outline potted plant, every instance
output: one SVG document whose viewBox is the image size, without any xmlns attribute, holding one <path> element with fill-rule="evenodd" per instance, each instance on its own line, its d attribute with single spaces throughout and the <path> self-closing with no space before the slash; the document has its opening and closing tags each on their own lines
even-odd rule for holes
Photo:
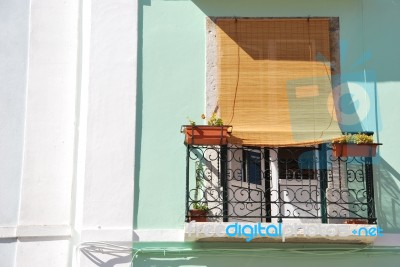
<svg viewBox="0 0 400 267">
<path fill-rule="evenodd" d="M 189 221 L 193 220 L 197 222 L 207 222 L 207 215 L 209 211 L 208 205 L 206 203 L 199 201 L 199 192 L 202 191 L 203 185 L 203 181 L 202 179 L 204 174 L 202 164 L 198 161 L 194 164 L 196 164 L 196 170 L 195 177 L 196 181 L 194 195 L 194 199 L 192 207 L 192 209 L 189 209 Z"/>
<path fill-rule="evenodd" d="M 346 133 L 340 139 L 332 141 L 333 155 L 337 157 L 372 157 L 376 156 L 376 150 L 378 145 L 382 145 L 379 143 L 373 143 L 373 135 L 369 135 L 365 133 L 355 133 L 357 134 Z"/>
<path fill-rule="evenodd" d="M 345 224 L 369 224 L 368 219 L 347 219 L 345 222 Z"/>
<path fill-rule="evenodd" d="M 217 113 L 213 113 L 210 119 L 208 120 L 207 125 L 198 125 L 193 121 L 189 119 L 190 125 L 184 125 L 180 132 L 185 132 L 185 143 L 191 145 L 227 145 L 227 139 L 232 128 L 231 126 L 224 125 L 222 119 L 217 117 Z M 202 119 L 206 119 L 205 115 L 202 113 Z"/>
<path fill-rule="evenodd" d="M 199 202 L 198 203 L 194 202 L 196 203 L 193 203 L 193 209 L 190 209 L 189 212 L 189 221 L 203 222 L 207 222 L 207 215 L 209 211 L 207 204 L 203 204 Z"/>
</svg>

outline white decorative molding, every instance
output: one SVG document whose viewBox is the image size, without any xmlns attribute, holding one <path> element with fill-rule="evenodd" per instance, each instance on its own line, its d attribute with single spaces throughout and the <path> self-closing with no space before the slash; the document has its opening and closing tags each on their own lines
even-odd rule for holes
<svg viewBox="0 0 400 267">
<path fill-rule="evenodd" d="M 71 237 L 71 227 L 67 225 L 21 225 L 19 226 L 4 226 L 0 227 L 0 239 L 13 238 L 38 237 Z"/>
<path fill-rule="evenodd" d="M 217 66 L 218 56 L 217 58 L 218 52 L 216 39 L 217 37 L 217 27 L 215 23 L 211 19 L 207 17 L 206 19 L 207 37 L 206 35 L 207 40 L 206 47 L 206 65 L 207 63 L 206 72 L 206 116 L 207 118 L 211 117 L 212 113 L 217 111 L 218 100 L 217 82 L 218 84 L 218 71 Z"/>
<path fill-rule="evenodd" d="M 185 241 L 184 234 L 185 234 L 184 229 L 147 229 L 145 230 L 134 230 L 134 237 L 135 237 L 133 241 L 146 242 L 181 242 Z"/>
<path fill-rule="evenodd" d="M 124 228 L 120 229 L 85 229 L 81 231 L 80 235 L 81 239 L 80 241 L 83 242 L 93 242 L 106 241 L 111 242 L 115 241 L 122 242 L 132 242 L 134 234 L 132 229 Z"/>
<path fill-rule="evenodd" d="M 71 237 L 71 227 L 67 225 L 22 225 L 17 227 L 16 236 L 17 238 L 26 237 Z"/>
<path fill-rule="evenodd" d="M 16 238 L 17 234 L 17 227 L 13 226 L 7 227 L 8 226 L 4 226 L 0 227 L 0 239 L 5 238 Z"/>
<path fill-rule="evenodd" d="M 148 229 L 144 230 L 120 229 L 86 229 L 81 231 L 81 242 L 97 242 L 102 241 L 107 242 L 123 242 L 127 244 L 133 242 L 175 242 L 194 241 L 208 238 L 201 229 L 197 237 L 195 233 L 189 234 L 188 224 L 184 229 Z M 23 226 L 6 226 L 0 227 L 0 239 L 34 237 L 71 237 L 71 228 L 66 225 L 49 225 L 45 226 L 25 225 Z M 400 234 L 387 234 L 383 233 L 383 236 L 373 237 L 341 237 L 335 241 L 371 243 L 375 246 L 400 246 Z M 329 240 L 321 237 L 307 237 L 308 241 L 304 239 L 304 232 L 299 230 L 297 237 L 286 237 L 284 241 L 282 238 L 272 238 L 269 242 L 287 242 L 293 241 L 298 242 L 303 239 L 306 242 L 321 242 Z M 221 223 L 199 223 L 203 229 L 214 226 Z M 353 229 L 361 227 L 368 227 L 368 225 L 348 225 Z M 237 242 L 239 238 L 232 238 L 224 237 L 224 240 L 228 240 Z M 217 241 L 218 238 L 212 238 L 212 241 Z M 255 242 L 260 242 L 260 239 Z M 268 242 L 265 239 L 263 242 Z"/>
</svg>

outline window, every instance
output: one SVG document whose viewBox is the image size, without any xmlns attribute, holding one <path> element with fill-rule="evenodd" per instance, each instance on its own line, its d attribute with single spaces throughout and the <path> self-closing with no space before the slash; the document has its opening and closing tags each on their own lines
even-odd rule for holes
<svg viewBox="0 0 400 267">
<path fill-rule="evenodd" d="M 316 179 L 316 153 L 315 155 L 316 149 L 315 147 L 287 147 L 283 148 L 278 148 L 278 161 L 279 179 L 297 180 L 298 181 L 310 179 Z"/>
<path fill-rule="evenodd" d="M 261 185 L 262 175 L 261 156 L 261 152 L 256 150 L 243 150 L 244 156 L 244 164 L 245 168 L 243 180 L 245 182 L 249 181 L 248 182 L 252 184 L 256 184 Z"/>
<path fill-rule="evenodd" d="M 332 89 L 341 82 L 336 75 L 340 72 L 339 53 L 338 18 L 264 18 L 237 19 L 231 18 L 215 18 L 208 22 L 207 67 L 207 114 L 218 111 L 226 124 L 233 125 L 232 137 L 227 146 L 202 146 L 188 145 L 186 173 L 187 189 L 187 211 L 193 206 L 193 162 L 202 162 L 204 186 L 201 192 L 201 201 L 209 207 L 208 221 L 277 222 L 283 220 L 289 221 L 341 223 L 347 218 L 366 218 L 372 223 L 375 219 L 370 161 L 353 163 L 351 159 L 339 159 L 332 156 L 331 149 L 325 142 L 341 135 L 335 112 L 338 91 Z M 358 184 L 353 188 L 347 185 L 356 180 Z M 356 167 L 355 172 L 351 168 L 351 163 Z"/>
<path fill-rule="evenodd" d="M 259 216 L 263 214 L 288 217 L 295 216 L 306 218 L 320 216 L 320 176 L 318 163 L 319 149 L 322 143 L 340 136 L 341 132 L 336 115 L 335 101 L 339 92 L 333 90 L 337 81 L 339 61 L 338 40 L 338 18 L 213 18 L 215 39 L 208 45 L 217 49 L 208 57 L 209 65 L 215 65 L 214 73 L 208 73 L 208 77 L 218 77 L 214 90 L 218 92 L 215 103 L 224 121 L 234 126 L 230 143 L 243 148 L 241 170 L 237 171 L 238 163 L 229 165 L 235 174 L 241 173 L 229 185 L 232 190 L 231 198 L 235 201 L 247 203 L 240 212 L 232 208 L 232 213 Z M 212 95 L 208 94 L 208 104 L 212 107 Z M 212 55 L 217 55 L 215 60 Z"/>
<path fill-rule="evenodd" d="M 228 178 L 229 198 L 232 205 L 229 208 L 229 213 L 234 214 L 240 217 L 248 217 L 245 219 L 239 219 L 245 221 L 257 221 L 261 220 L 266 222 L 277 221 L 279 216 L 286 217 L 301 217 L 303 222 L 309 221 L 315 222 L 314 218 L 320 216 L 320 182 L 321 176 L 318 176 L 319 167 L 317 168 L 319 148 L 315 146 L 301 147 L 268 148 L 258 147 L 237 147 L 231 146 L 228 152 L 232 154 L 228 159 L 228 172 L 237 174 L 233 180 Z M 232 222 L 238 220 L 238 218 L 232 218 Z"/>
<path fill-rule="evenodd" d="M 278 146 L 319 144 L 342 135 L 336 117 L 336 102 L 338 92 L 334 89 L 338 62 L 338 39 L 333 26 L 337 25 L 337 19 L 329 18 L 257 18 L 251 19 L 215 18 L 213 23 L 209 23 L 209 30 L 214 33 L 208 45 L 208 88 L 207 101 L 209 107 L 218 109 L 224 121 L 234 126 L 230 143 L 249 146 Z"/>
</svg>

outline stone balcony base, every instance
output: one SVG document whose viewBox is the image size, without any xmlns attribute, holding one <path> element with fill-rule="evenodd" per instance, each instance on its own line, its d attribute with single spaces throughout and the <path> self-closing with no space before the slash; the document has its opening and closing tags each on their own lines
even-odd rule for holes
<svg viewBox="0 0 400 267">
<path fill-rule="evenodd" d="M 212 241 L 223 242 L 281 242 L 304 243 L 342 243 L 365 244 L 373 243 L 376 238 L 383 235 L 381 229 L 376 225 L 354 224 L 324 224 L 312 223 L 308 224 L 294 223 L 258 223 L 228 222 L 224 223 L 208 222 L 197 222 L 193 221 L 189 223 L 185 223 L 184 230 L 184 237 L 185 241 L 201 241 L 208 242 Z"/>
</svg>

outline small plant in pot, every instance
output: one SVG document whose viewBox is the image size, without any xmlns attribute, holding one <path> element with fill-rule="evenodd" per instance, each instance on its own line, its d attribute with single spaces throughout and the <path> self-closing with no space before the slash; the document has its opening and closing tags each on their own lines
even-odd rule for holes
<svg viewBox="0 0 400 267">
<path fill-rule="evenodd" d="M 193 209 L 190 209 L 189 212 L 189 221 L 203 222 L 207 222 L 207 217 L 209 210 L 209 209 L 207 205 L 200 202 L 194 202 L 193 205 Z"/>
<path fill-rule="evenodd" d="M 376 150 L 378 145 L 382 145 L 379 143 L 374 143 L 374 139 L 372 134 L 360 133 L 345 133 L 342 137 L 332 142 L 333 154 L 337 157 L 372 157 L 376 156 Z"/>
<path fill-rule="evenodd" d="M 202 165 L 201 163 L 197 161 L 196 164 L 196 172 L 195 177 L 196 181 L 194 195 L 194 200 L 192 204 L 192 209 L 189 210 L 189 221 L 193 220 L 197 222 L 207 222 L 207 215 L 209 211 L 208 205 L 205 203 L 199 200 L 199 191 L 203 192 L 202 189 L 204 185 L 203 184 L 203 179 L 202 179 L 204 174 Z"/>
<path fill-rule="evenodd" d="M 368 219 L 349 219 L 345 221 L 345 224 L 369 224 Z"/>
<path fill-rule="evenodd" d="M 188 118 L 190 125 L 186 125 L 182 126 L 181 132 L 185 132 L 185 143 L 191 145 L 223 145 L 227 144 L 227 139 L 231 131 L 232 127 L 224 124 L 222 119 L 218 117 L 216 113 L 213 113 L 211 117 L 207 121 L 207 125 L 198 125 L 192 120 Z M 206 120 L 206 115 L 202 114 L 201 118 Z"/>
</svg>

